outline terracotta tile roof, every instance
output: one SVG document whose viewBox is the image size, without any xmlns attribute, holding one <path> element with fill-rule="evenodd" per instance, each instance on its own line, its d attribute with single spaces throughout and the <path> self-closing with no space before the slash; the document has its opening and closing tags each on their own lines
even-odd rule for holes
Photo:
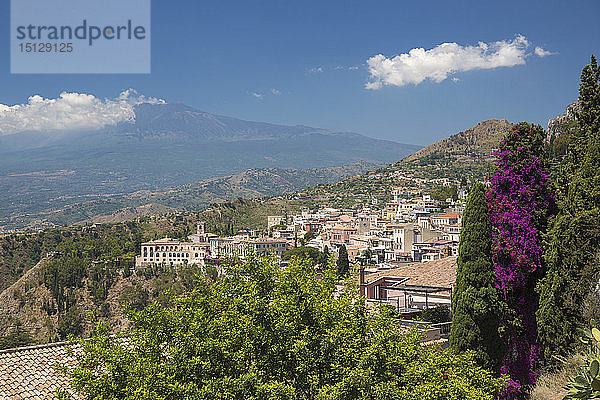
<svg viewBox="0 0 600 400">
<path fill-rule="evenodd" d="M 10 349 L 0 351 L 0 399 L 25 400 L 30 400 L 54 399 L 56 390 L 60 388 L 66 390 L 75 398 L 83 398 L 73 392 L 69 385 L 69 378 L 55 368 L 58 364 L 69 367 L 76 365 L 76 357 L 69 349 L 77 350 L 79 346 L 64 342 L 51 344 Z"/>
<path fill-rule="evenodd" d="M 365 275 L 365 283 L 368 284 L 382 277 L 401 277 L 410 278 L 406 283 L 410 285 L 419 285 L 445 287 L 453 286 L 456 279 L 457 256 L 453 256 L 433 261 L 403 265 L 399 267 L 371 274 Z"/>
<path fill-rule="evenodd" d="M 460 216 L 459 214 L 455 213 L 446 213 L 448 214 L 434 216 L 434 218 L 459 218 Z"/>
</svg>

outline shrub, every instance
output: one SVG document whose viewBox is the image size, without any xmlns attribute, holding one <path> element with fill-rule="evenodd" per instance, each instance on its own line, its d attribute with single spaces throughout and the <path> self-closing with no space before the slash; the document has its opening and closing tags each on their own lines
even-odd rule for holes
<svg viewBox="0 0 600 400">
<path fill-rule="evenodd" d="M 149 292 L 144 288 L 140 285 L 132 285 L 124 288 L 123 292 L 119 295 L 119 302 L 122 306 L 129 305 L 133 309 L 139 311 L 143 309 L 147 306 L 149 298 Z"/>
<path fill-rule="evenodd" d="M 71 306 L 68 311 L 59 315 L 57 327 L 57 333 L 61 339 L 65 339 L 70 336 L 79 336 L 83 331 L 83 319 L 79 311 L 76 306 Z"/>
</svg>

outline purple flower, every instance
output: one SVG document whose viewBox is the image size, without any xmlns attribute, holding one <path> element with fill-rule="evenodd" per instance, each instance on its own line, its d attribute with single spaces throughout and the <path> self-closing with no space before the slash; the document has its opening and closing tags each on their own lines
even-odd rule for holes
<svg viewBox="0 0 600 400">
<path fill-rule="evenodd" d="M 539 156 L 543 150 L 532 145 L 531 136 L 532 132 L 527 126 L 517 125 L 501 144 L 500 149 L 496 154 L 496 170 L 489 182 L 488 203 L 492 228 L 492 258 L 496 277 L 495 282 L 506 304 L 514 313 L 516 319 L 502 321 L 504 342 L 506 349 L 502 370 L 514 380 L 507 390 L 500 398 L 505 399 L 516 399 L 520 385 L 528 385 L 535 382 L 540 350 L 537 340 L 537 328 L 535 314 L 537 303 L 534 292 L 533 273 L 541 268 L 543 264 L 540 234 L 541 228 L 540 223 L 550 216 L 548 211 L 556 199 L 549 190 L 548 183 L 549 176 Z"/>
</svg>

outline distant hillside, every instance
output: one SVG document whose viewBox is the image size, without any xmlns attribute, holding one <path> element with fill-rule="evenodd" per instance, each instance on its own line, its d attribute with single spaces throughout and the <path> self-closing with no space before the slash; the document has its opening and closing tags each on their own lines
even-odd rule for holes
<svg viewBox="0 0 600 400">
<path fill-rule="evenodd" d="M 416 190 L 420 188 L 400 177 L 407 177 L 433 179 L 439 178 L 480 180 L 484 178 L 491 164 L 493 148 L 497 148 L 499 141 L 513 125 L 506 120 L 491 119 L 480 123 L 473 127 L 432 144 L 393 164 L 377 169 L 372 164 L 360 163 L 348 166 L 306 170 L 268 169 L 251 169 L 239 174 L 205 180 L 197 183 L 160 191 L 142 191 L 120 197 L 79 204 L 50 217 L 57 221 L 72 223 L 83 220 L 90 222 L 120 222 L 146 214 L 147 208 L 135 209 L 141 205 L 152 204 L 185 211 L 202 209 L 210 203 L 216 203 L 238 198 L 252 198 L 290 194 L 301 192 L 300 196 L 285 196 L 289 200 L 296 198 L 299 203 L 307 206 L 325 204 L 342 207 L 359 206 L 370 206 L 374 197 L 380 206 L 389 200 L 391 189 L 401 184 Z M 99 215 L 92 213 L 110 206 L 109 212 Z M 127 203 L 127 207 L 118 205 Z M 436 189 L 428 186 L 427 190 Z"/>
<path fill-rule="evenodd" d="M 310 169 L 344 165 L 363 161 L 374 164 L 389 163 L 414 152 L 421 147 L 372 138 L 349 132 L 340 132 L 300 125 L 290 126 L 242 120 L 208 113 L 180 104 L 143 104 L 135 107 L 135 120 L 96 131 L 74 132 L 22 132 L 0 137 L 0 228 L 13 222 L 12 226 L 27 226 L 29 216 L 44 213 L 60 212 L 67 207 L 97 198 L 105 202 L 112 197 L 142 190 L 155 191 L 227 175 L 236 174 L 249 169 Z"/>
<path fill-rule="evenodd" d="M 5 337 L 16 331 L 25 332 L 32 343 L 45 343 L 67 339 L 65 331 L 79 335 L 89 336 L 94 326 L 89 314 L 93 312 L 101 319 L 108 321 L 114 332 L 122 331 L 130 323 L 123 313 L 124 300 L 136 301 L 140 298 L 144 303 L 154 301 L 169 289 L 177 291 L 182 287 L 181 279 L 176 275 L 165 272 L 155 276 L 133 275 L 125 277 L 115 271 L 101 281 L 93 280 L 93 273 L 88 272 L 80 284 L 63 287 L 64 290 L 73 300 L 76 311 L 69 314 L 64 310 L 58 311 L 59 304 L 51 289 L 44 284 L 44 276 L 53 259 L 44 258 L 15 283 L 0 294 L 0 337 Z M 97 293 L 99 283 L 103 286 L 100 300 Z M 133 292 L 134 298 L 128 295 Z M 76 333 L 78 325 L 80 330 Z"/>
<path fill-rule="evenodd" d="M 130 194 L 95 197 L 88 199 L 74 198 L 72 203 L 62 207 L 53 208 L 34 213 L 15 215 L 4 220 L 4 225 L 21 226 L 43 226 L 68 225 L 81 222 L 118 222 L 132 220 L 140 216 L 161 214 L 167 212 L 201 210 L 212 204 L 238 198 L 251 198 L 282 195 L 299 191 L 318 184 L 336 182 L 349 176 L 360 175 L 379 166 L 364 161 L 349 165 L 310 169 L 305 170 L 273 168 L 247 170 L 241 173 L 203 180 L 196 183 L 154 191 L 150 190 L 138 191 Z"/>
<path fill-rule="evenodd" d="M 491 119 L 480 123 L 473 127 L 432 144 L 401 160 L 386 167 L 357 176 L 348 178 L 332 185 L 319 185 L 305 192 L 305 197 L 312 199 L 317 203 L 343 207 L 360 206 L 380 207 L 389 200 L 391 191 L 394 187 L 401 186 L 413 191 L 432 190 L 436 187 L 423 187 L 414 181 L 414 179 L 434 179 L 445 178 L 457 181 L 462 179 L 483 180 L 489 171 L 493 159 L 492 152 L 498 145 L 499 141 L 513 125 L 506 120 Z M 372 204 L 373 199 L 377 200 L 377 205 Z"/>
<path fill-rule="evenodd" d="M 464 154 L 475 153 L 485 155 L 491 154 L 492 150 L 498 147 L 498 142 L 513 125 L 505 119 L 491 119 L 479 123 L 475 126 L 427 146 L 402 160 L 405 162 L 410 162 L 434 154 Z"/>
</svg>

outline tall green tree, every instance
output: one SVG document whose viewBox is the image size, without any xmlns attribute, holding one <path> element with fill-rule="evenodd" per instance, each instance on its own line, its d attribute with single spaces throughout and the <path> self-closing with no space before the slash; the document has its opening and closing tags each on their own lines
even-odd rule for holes
<svg viewBox="0 0 600 400">
<path fill-rule="evenodd" d="M 499 308 L 500 300 L 494 283 L 495 277 L 491 253 L 491 228 L 485 186 L 481 183 L 476 183 L 469 194 L 462 223 L 457 272 L 456 284 L 453 296 L 453 312 L 450 345 L 455 351 L 464 351 L 471 350 L 475 351 L 475 357 L 480 364 L 495 370 L 499 368 L 503 353 L 499 332 Z"/>
<path fill-rule="evenodd" d="M 338 255 L 337 263 L 336 264 L 337 266 L 338 276 L 342 277 L 347 275 L 349 273 L 350 267 L 347 250 L 345 245 L 342 245 L 339 250 Z"/>
<path fill-rule="evenodd" d="M 330 254 L 329 249 L 327 245 L 325 245 L 324 248 L 320 262 L 322 266 L 326 266 L 329 262 L 329 258 Z"/>
<path fill-rule="evenodd" d="M 556 179 L 559 212 L 551 221 L 547 236 L 544 253 L 547 270 L 546 276 L 536 288 L 540 296 L 540 305 L 537 314 L 540 341 L 544 347 L 546 360 L 552 362 L 554 355 L 567 355 L 578 342 L 578 328 L 584 327 L 582 308 L 585 298 L 597 286 L 600 269 L 600 231 L 598 227 L 600 214 L 600 70 L 593 55 L 590 64 L 583 68 L 579 92 L 580 111 L 577 116 L 577 128 L 572 132 L 568 148 L 568 153 L 559 167 Z"/>
</svg>

